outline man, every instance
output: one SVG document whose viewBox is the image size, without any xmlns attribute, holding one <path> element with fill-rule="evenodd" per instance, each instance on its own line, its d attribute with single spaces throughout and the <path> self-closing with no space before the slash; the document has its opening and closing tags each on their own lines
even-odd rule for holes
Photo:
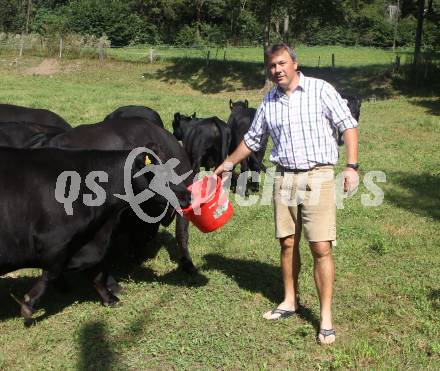
<svg viewBox="0 0 440 371">
<path fill-rule="evenodd" d="M 251 127 L 237 148 L 214 172 L 219 175 L 259 149 L 264 137 L 268 134 L 272 137 L 273 147 L 270 158 L 277 166 L 274 189 L 275 228 L 281 247 L 281 264 L 284 287 L 284 300 L 275 309 L 264 314 L 264 319 L 273 320 L 287 317 L 298 311 L 298 276 L 300 268 L 299 245 L 302 227 L 310 246 L 314 261 L 314 276 L 320 303 L 320 327 L 317 339 L 320 344 L 332 344 L 336 338 L 331 315 L 331 308 L 335 270 L 332 255 L 332 246 L 336 239 L 336 218 L 334 166 L 338 158 L 337 131 L 343 133 L 347 155 L 347 163 L 344 173 L 344 191 L 348 192 L 356 187 L 358 182 L 358 140 L 357 123 L 352 117 L 345 101 L 330 84 L 322 80 L 307 77 L 297 71 L 298 65 L 295 51 L 285 44 L 276 44 L 266 50 L 267 69 L 272 80 L 276 85 L 265 97 L 258 109 Z"/>
</svg>

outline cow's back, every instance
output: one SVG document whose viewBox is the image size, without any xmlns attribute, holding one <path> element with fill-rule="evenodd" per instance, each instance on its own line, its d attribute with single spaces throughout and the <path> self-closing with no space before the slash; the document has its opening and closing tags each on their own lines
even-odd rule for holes
<svg viewBox="0 0 440 371">
<path fill-rule="evenodd" d="M 176 168 L 178 175 L 180 175 L 192 169 L 187 155 L 174 136 L 166 130 L 141 118 L 115 118 L 94 124 L 78 126 L 65 133 L 55 137 L 50 141 L 50 145 L 59 148 L 87 149 L 108 150 L 130 150 L 137 147 L 142 147 L 149 143 L 153 143 L 161 148 L 164 156 L 163 160 L 165 162 L 171 158 L 178 158 L 179 164 Z M 187 179 L 185 184 L 190 185 L 192 179 Z"/>
<path fill-rule="evenodd" d="M 0 123 L 11 122 L 24 122 L 60 128 L 66 130 L 70 129 L 71 127 L 62 117 L 55 113 L 45 109 L 41 109 L 31 108 L 8 104 L 0 104 Z"/>
<path fill-rule="evenodd" d="M 129 118 L 140 118 L 145 119 L 158 126 L 164 128 L 163 122 L 159 114 L 154 110 L 148 107 L 144 106 L 132 105 L 128 105 L 130 106 L 125 106 L 117 108 L 117 109 L 105 117 L 104 121 L 122 118 L 122 119 Z"/>
</svg>

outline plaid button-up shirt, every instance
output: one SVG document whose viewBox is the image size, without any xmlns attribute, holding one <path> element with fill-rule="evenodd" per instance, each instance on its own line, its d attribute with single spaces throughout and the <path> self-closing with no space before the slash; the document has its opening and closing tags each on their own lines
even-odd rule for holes
<svg viewBox="0 0 440 371">
<path fill-rule="evenodd" d="M 264 98 L 262 103 L 258 108 L 253 122 L 249 130 L 244 137 L 245 144 L 253 151 L 258 151 L 263 138 L 269 134 L 273 141 L 273 146 L 269 161 L 290 169 L 310 169 L 318 165 L 336 164 L 338 157 L 337 131 L 342 132 L 350 128 L 355 128 L 358 124 L 351 114 L 346 102 L 339 94 L 331 84 L 319 79 L 307 77 L 300 72 L 299 86 L 288 97 L 280 87 L 274 87 Z"/>
</svg>

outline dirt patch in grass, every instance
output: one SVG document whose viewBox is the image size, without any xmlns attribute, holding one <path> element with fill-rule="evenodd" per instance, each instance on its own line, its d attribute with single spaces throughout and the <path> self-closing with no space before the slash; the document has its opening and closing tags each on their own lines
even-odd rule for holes
<svg viewBox="0 0 440 371">
<path fill-rule="evenodd" d="M 29 68 L 24 71 L 24 74 L 29 75 L 51 75 L 57 73 L 61 71 L 60 64 L 58 60 L 53 58 L 48 58 L 46 59 L 45 59 L 36 67 Z"/>
<path fill-rule="evenodd" d="M 417 234 L 417 231 L 413 228 L 406 225 L 385 224 L 383 226 L 386 231 L 393 236 L 408 236 Z"/>
</svg>

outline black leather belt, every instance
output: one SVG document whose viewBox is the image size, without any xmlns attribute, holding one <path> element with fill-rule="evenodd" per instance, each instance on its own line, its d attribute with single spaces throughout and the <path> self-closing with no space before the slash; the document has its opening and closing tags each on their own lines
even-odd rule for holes
<svg viewBox="0 0 440 371">
<path fill-rule="evenodd" d="M 284 175 L 284 173 L 292 173 L 296 174 L 310 171 L 311 169 L 292 169 L 286 168 L 280 165 L 277 165 L 276 168 L 276 173 L 280 173 L 280 175 Z"/>
</svg>

